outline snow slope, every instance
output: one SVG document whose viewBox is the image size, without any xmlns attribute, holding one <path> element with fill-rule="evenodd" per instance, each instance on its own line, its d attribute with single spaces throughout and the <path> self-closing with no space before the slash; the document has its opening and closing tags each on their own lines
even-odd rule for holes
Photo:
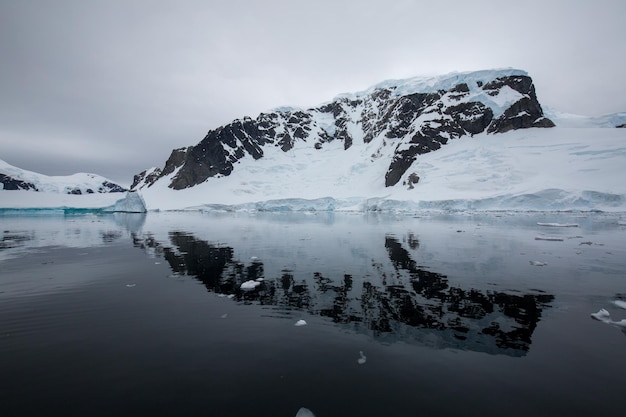
<svg viewBox="0 0 626 417">
<path fill-rule="evenodd" d="M 173 190 L 165 186 L 169 181 L 161 181 L 140 191 L 148 210 L 202 209 L 207 210 L 314 210 L 361 211 L 384 210 L 411 212 L 421 210 L 509 210 L 516 211 L 593 210 L 626 212 L 626 129 L 583 127 L 569 128 L 557 127 L 549 129 L 523 129 L 500 134 L 484 134 L 454 139 L 437 151 L 422 155 L 417 159 L 416 172 L 421 178 L 412 190 L 405 187 L 384 187 L 380 180 L 387 168 L 388 161 L 373 154 L 377 148 L 377 143 L 356 143 L 346 151 L 336 152 L 334 147 L 342 147 L 340 142 L 329 143 L 318 151 L 302 144 L 285 153 L 277 148 L 260 159 L 244 158 L 229 177 L 209 178 L 205 183 L 183 190 Z M 56 208 L 60 207 L 101 208 L 113 205 L 120 197 L 119 193 L 75 195 L 26 191 L 0 191 L 0 208 Z"/>
<path fill-rule="evenodd" d="M 125 191 L 122 187 L 99 175 L 88 173 L 78 173 L 66 176 L 50 176 L 26 170 L 13 166 L 0 159 L 0 173 L 14 179 L 34 186 L 38 192 L 57 193 L 78 193 L 82 194 L 95 193 L 120 192 Z M 4 188 L 0 182 L 0 191 Z"/>
<path fill-rule="evenodd" d="M 524 129 L 495 135 L 485 134 L 454 139 L 437 151 L 420 156 L 417 161 L 419 181 L 412 190 L 402 187 L 385 188 L 378 180 L 384 175 L 388 162 L 372 154 L 378 148 L 376 143 L 355 143 L 348 151 L 336 152 L 333 146 L 341 147 L 340 143 L 328 144 L 320 151 L 303 145 L 285 153 L 277 149 L 258 160 L 248 158 L 228 177 L 210 178 L 204 183 L 189 189 L 173 190 L 166 186 L 167 180 L 141 190 L 148 209 L 182 209 L 187 208 L 261 210 L 399 210 L 410 211 L 426 209 L 463 210 L 583 210 L 626 211 L 626 129 L 590 128 L 556 128 L 549 129 Z"/>
</svg>

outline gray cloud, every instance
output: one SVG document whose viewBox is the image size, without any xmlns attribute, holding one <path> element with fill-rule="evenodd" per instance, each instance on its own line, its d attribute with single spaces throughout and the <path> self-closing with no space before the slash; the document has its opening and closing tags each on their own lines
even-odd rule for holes
<svg viewBox="0 0 626 417">
<path fill-rule="evenodd" d="M 626 110 L 626 88 L 620 80 L 626 71 L 621 45 L 626 36 L 626 26 L 622 23 L 626 2 L 605 0 L 591 2 L 553 1 L 391 1 L 180 1 L 24 1 L 0 4 L 0 157 L 12 164 L 51 175 L 68 174 L 79 171 L 94 172 L 128 184 L 137 171 L 163 163 L 172 148 L 196 144 L 208 130 L 245 115 L 255 116 L 261 111 L 281 105 L 314 106 L 342 92 L 360 90 L 384 79 L 510 66 L 525 69 L 533 76 L 541 103 L 563 111 L 594 115 Z"/>
</svg>

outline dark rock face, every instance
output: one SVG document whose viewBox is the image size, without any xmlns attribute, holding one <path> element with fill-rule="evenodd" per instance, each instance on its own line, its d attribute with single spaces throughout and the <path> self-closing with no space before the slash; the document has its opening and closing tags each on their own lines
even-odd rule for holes
<svg viewBox="0 0 626 417">
<path fill-rule="evenodd" d="M 625 124 L 617 125 L 616 128 L 626 128 L 626 122 Z"/>
<path fill-rule="evenodd" d="M 38 191 L 37 187 L 33 184 L 19 180 L 4 174 L 0 173 L 0 182 L 3 186 L 3 190 L 29 190 Z"/>
<path fill-rule="evenodd" d="M 129 190 L 117 184 L 108 181 L 104 181 L 97 191 L 98 193 L 119 192 L 126 192 Z M 86 191 L 89 193 L 89 190 Z"/>
<path fill-rule="evenodd" d="M 337 98 L 328 104 L 306 110 L 283 110 L 261 114 L 255 119 L 245 117 L 211 131 L 195 146 L 174 150 L 161 173 L 153 171 L 151 179 L 145 179 L 145 172 L 136 176 L 133 188 L 142 181 L 147 186 L 178 169 L 168 187 L 175 189 L 184 189 L 201 183 L 212 177 L 229 176 L 235 166 L 242 158 L 262 159 L 266 147 L 274 147 L 289 153 L 297 143 L 304 142 L 315 149 L 322 149 L 328 142 L 341 141 L 345 151 L 358 143 L 364 145 L 378 140 L 381 144 L 375 155 L 392 154 L 384 180 L 387 187 L 396 185 L 403 179 L 407 183 L 406 173 L 419 156 L 438 149 L 450 140 L 482 133 L 501 133 L 516 129 L 536 127 L 554 127 L 553 123 L 544 116 L 536 95 L 532 79 L 520 71 L 520 75 L 502 75 L 469 83 L 462 80 L 452 86 L 432 91 L 402 94 L 397 86 L 376 88 L 367 93 Z M 497 107 L 503 102 L 511 103 L 505 108 Z M 385 152 L 381 151 L 386 147 L 392 147 Z"/>
</svg>

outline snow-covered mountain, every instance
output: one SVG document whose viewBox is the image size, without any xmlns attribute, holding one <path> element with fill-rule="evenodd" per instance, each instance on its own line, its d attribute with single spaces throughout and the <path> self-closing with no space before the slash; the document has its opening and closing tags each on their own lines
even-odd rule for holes
<svg viewBox="0 0 626 417">
<path fill-rule="evenodd" d="M 441 77 L 386 81 L 362 92 L 342 95 L 330 102 L 315 108 L 305 109 L 284 108 L 261 114 L 255 119 L 245 117 L 211 131 L 195 146 L 174 150 L 163 169 L 146 170 L 135 177 L 132 188 L 139 189 L 161 182 L 167 183 L 168 187 L 177 190 L 193 187 L 213 178 L 225 177 L 240 169 L 238 165 L 253 166 L 252 161 L 266 157 L 277 149 L 304 164 L 310 159 L 308 149 L 318 153 L 331 149 L 338 153 L 359 150 L 367 150 L 361 161 L 363 170 L 378 164 L 376 160 L 383 160 L 386 170 L 379 179 L 387 188 L 400 184 L 411 189 L 420 177 L 412 168 L 418 156 L 440 148 L 450 140 L 482 133 L 502 133 L 513 129 L 536 127 L 554 127 L 553 123 L 544 116 L 531 79 L 526 72 L 514 69 L 449 74 Z M 334 185 L 330 183 L 326 186 L 331 191 Z"/>
<path fill-rule="evenodd" d="M 127 189 L 101 176 L 88 173 L 78 173 L 66 176 L 49 176 L 22 169 L 11 165 L 0 159 L 0 190 L 10 191 L 21 190 L 26 190 L 40 192 L 68 194 L 81 195 L 82 194 L 126 192 Z"/>
<path fill-rule="evenodd" d="M 439 77 L 386 81 L 361 92 L 341 95 L 330 102 L 311 109 L 280 108 L 254 118 L 246 117 L 210 131 L 196 146 L 174 149 L 163 167 L 146 170 L 134 177 L 132 189 L 137 191 L 148 210 L 327 210 L 346 211 L 493 210 L 535 211 L 576 210 L 626 211 L 626 129 L 615 129 L 626 124 L 626 113 L 595 117 L 569 115 L 550 109 L 544 114 L 536 96 L 531 78 L 524 71 L 509 69 L 452 74 Z M 107 194 L 72 195 L 51 193 L 9 192 L 0 191 L 0 208 L 59 207 L 108 207 L 118 203 Z M 11 177 L 35 185 L 32 177 Z"/>
</svg>

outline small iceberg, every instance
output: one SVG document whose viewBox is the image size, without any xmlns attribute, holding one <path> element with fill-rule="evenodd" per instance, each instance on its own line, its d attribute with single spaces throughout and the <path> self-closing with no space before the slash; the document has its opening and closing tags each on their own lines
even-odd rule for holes
<svg viewBox="0 0 626 417">
<path fill-rule="evenodd" d="M 623 309 L 626 309 L 626 301 L 620 300 L 616 300 L 612 303 L 616 306 Z"/>
<path fill-rule="evenodd" d="M 610 314 L 606 309 L 602 309 L 597 312 L 590 315 L 594 319 L 602 322 L 607 323 L 611 321 L 610 316 Z"/>
<path fill-rule="evenodd" d="M 261 282 L 253 280 L 249 280 L 241 284 L 240 288 L 243 290 L 251 290 L 255 288 L 261 284 Z"/>
<path fill-rule="evenodd" d="M 564 241 L 564 238 L 552 236 L 537 236 L 536 235 L 535 240 L 552 241 Z"/>
<path fill-rule="evenodd" d="M 579 227 L 579 225 L 575 223 L 547 223 L 539 222 L 536 224 L 540 226 L 551 227 Z"/>
<path fill-rule="evenodd" d="M 358 364 L 361 365 L 366 363 L 367 359 L 367 358 L 362 351 L 359 352 L 360 356 L 360 357 L 357 361 Z"/>
<path fill-rule="evenodd" d="M 302 407 L 298 410 L 298 411 L 295 417 L 315 417 L 315 416 L 312 411 L 306 408 Z"/>
<path fill-rule="evenodd" d="M 532 266 L 546 266 L 547 264 L 547 263 L 540 261 L 529 261 Z"/>
<path fill-rule="evenodd" d="M 610 313 L 606 309 L 602 309 L 597 312 L 590 315 L 594 319 L 602 322 L 619 328 L 626 334 L 626 318 L 619 321 L 615 321 L 611 320 Z"/>
<path fill-rule="evenodd" d="M 306 321 L 301 319 L 302 320 L 298 320 L 294 325 L 298 327 L 307 325 L 307 322 Z"/>
<path fill-rule="evenodd" d="M 105 212 L 114 212 L 137 213 L 146 213 L 147 211 L 144 200 L 139 193 L 129 191 L 124 198 L 116 201 L 114 205 L 107 207 L 102 210 Z"/>
</svg>

